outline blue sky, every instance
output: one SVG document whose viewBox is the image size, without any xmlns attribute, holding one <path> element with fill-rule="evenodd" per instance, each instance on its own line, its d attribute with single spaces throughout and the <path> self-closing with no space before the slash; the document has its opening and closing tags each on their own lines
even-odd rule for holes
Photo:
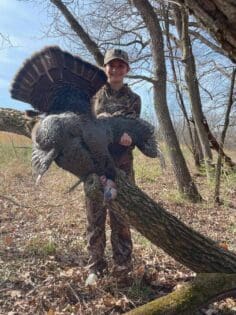
<svg viewBox="0 0 236 315">
<path fill-rule="evenodd" d="M 25 2 L 13 0 L 0 0 L 0 10 L 1 14 L 0 23 L 0 32 L 11 40 L 13 47 L 9 47 L 8 43 L 4 42 L 2 47 L 0 47 L 0 107 L 16 108 L 20 110 L 23 110 L 30 107 L 30 105 L 11 99 L 9 91 L 11 82 L 17 71 L 21 66 L 25 59 L 29 57 L 33 53 L 43 48 L 44 46 L 54 44 L 61 45 L 57 39 L 49 38 L 43 38 L 42 28 L 47 22 L 47 16 L 45 10 L 40 9 L 38 6 L 31 2 Z"/>
</svg>

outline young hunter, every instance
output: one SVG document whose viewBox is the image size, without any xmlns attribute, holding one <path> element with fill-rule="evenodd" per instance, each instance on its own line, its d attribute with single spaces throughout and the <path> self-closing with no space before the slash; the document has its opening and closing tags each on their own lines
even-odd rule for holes
<svg viewBox="0 0 236 315">
<path fill-rule="evenodd" d="M 108 78 L 108 82 L 101 88 L 95 97 L 94 102 L 94 110 L 97 117 L 102 116 L 107 116 L 122 115 L 132 117 L 139 117 L 141 109 L 141 100 L 139 96 L 133 92 L 124 82 L 124 78 L 130 69 L 128 57 L 127 53 L 118 49 L 111 49 L 106 52 L 104 60 L 104 66 L 105 72 Z M 88 224 L 87 231 L 89 259 L 89 275 L 102 275 L 107 268 L 107 264 L 104 257 L 104 253 L 106 242 L 105 229 L 105 225 L 107 210 L 103 205 L 95 203 L 86 196 L 86 207 Z M 111 240 L 114 264 L 112 272 L 115 276 L 120 274 L 124 277 L 132 268 L 131 256 L 132 252 L 132 243 L 130 229 L 126 221 L 120 216 L 114 213 L 112 209 L 108 209 L 110 219 L 111 233 Z M 132 151 L 133 149 L 131 137 L 125 132 L 121 138 L 119 144 L 115 144 L 111 146 L 110 151 L 117 167 L 123 170 L 129 177 L 134 182 L 133 159 Z"/>
</svg>

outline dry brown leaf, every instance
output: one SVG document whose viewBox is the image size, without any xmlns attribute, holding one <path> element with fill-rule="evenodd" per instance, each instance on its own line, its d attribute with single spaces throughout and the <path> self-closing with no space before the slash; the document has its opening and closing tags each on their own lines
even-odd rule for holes
<svg viewBox="0 0 236 315">
<path fill-rule="evenodd" d="M 124 311 L 130 303 L 130 300 L 125 296 L 124 296 L 115 303 L 117 304 L 115 305 L 120 306 Z"/>
<path fill-rule="evenodd" d="M 142 278 L 145 272 L 145 265 L 142 265 L 139 267 L 138 268 L 135 273 L 136 273 L 137 276 L 141 278 L 141 276 Z"/>
<path fill-rule="evenodd" d="M 225 242 L 219 242 L 218 245 L 220 247 L 224 249 L 224 250 L 228 250 L 228 244 Z"/>
<path fill-rule="evenodd" d="M 64 270 L 60 272 L 60 276 L 63 277 L 72 277 L 74 272 L 74 269 L 73 268 L 69 268 L 71 269 Z"/>
<path fill-rule="evenodd" d="M 8 291 L 8 294 L 13 298 L 21 297 L 22 295 L 21 291 L 19 290 L 10 290 L 12 291 Z"/>
<path fill-rule="evenodd" d="M 109 295 L 103 298 L 103 304 L 107 307 L 111 307 L 115 305 L 116 305 L 116 299 L 111 295 Z"/>
<path fill-rule="evenodd" d="M 13 242 L 13 238 L 9 236 L 5 236 L 7 237 L 4 237 L 4 243 L 6 246 L 10 246 Z"/>
</svg>

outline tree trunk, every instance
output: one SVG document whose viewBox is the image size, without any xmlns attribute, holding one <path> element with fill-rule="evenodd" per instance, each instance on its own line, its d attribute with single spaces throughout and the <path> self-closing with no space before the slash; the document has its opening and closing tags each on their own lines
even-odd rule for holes
<svg viewBox="0 0 236 315">
<path fill-rule="evenodd" d="M 128 312 L 126 315 L 177 315 L 175 314 L 187 315 L 198 314 L 199 309 L 204 307 L 204 306 L 214 302 L 216 300 L 221 299 L 232 296 L 236 296 L 236 274 L 213 274 L 199 274 L 192 283 L 188 283 L 183 285 L 178 289 L 171 293 L 165 296 L 155 300 Z"/>
<path fill-rule="evenodd" d="M 158 118 L 163 135 L 168 147 L 169 153 L 178 185 L 179 191 L 188 198 L 194 201 L 200 200 L 201 198 L 193 181 L 180 148 L 178 140 L 175 132 L 173 126 L 168 108 L 166 96 L 166 70 L 164 54 L 164 50 L 163 37 L 159 21 L 150 3 L 146 1 L 133 0 L 132 2 L 141 15 L 148 30 L 151 38 L 152 54 L 154 65 L 154 81 L 153 85 L 154 89 L 154 102 Z"/>
<path fill-rule="evenodd" d="M 116 181 L 118 193 L 117 197 L 111 204 L 113 211 L 118 213 L 127 218 L 131 225 L 154 244 L 162 248 L 167 253 L 175 259 L 194 271 L 198 273 L 203 272 L 211 272 L 232 273 L 236 272 L 236 254 L 225 250 L 217 245 L 217 243 L 195 231 L 183 223 L 171 214 L 166 211 L 161 205 L 156 203 L 137 187 L 129 182 L 126 176 L 121 173 L 121 171 L 117 170 L 118 175 Z M 103 195 L 99 189 L 101 187 L 97 175 L 91 175 L 85 183 L 85 191 L 87 196 L 97 202 L 102 202 Z"/>
<path fill-rule="evenodd" d="M 216 173 L 216 178 L 214 198 L 216 203 L 220 203 L 220 183 L 221 171 L 221 167 L 222 157 L 224 152 L 223 150 L 225 138 L 229 123 L 230 112 L 233 104 L 233 95 L 235 79 L 236 72 L 236 68 L 234 68 L 232 74 L 230 91 L 229 95 L 229 99 L 228 104 L 225 115 L 224 127 L 223 128 L 220 141 L 220 147 L 219 154 L 217 162 Z"/>
<path fill-rule="evenodd" d="M 200 168 L 200 167 L 203 163 L 204 162 L 204 158 L 201 145 L 197 132 L 196 128 L 194 123 L 193 122 L 194 138 L 194 151 L 195 161 L 198 168 Z"/>
<path fill-rule="evenodd" d="M 10 109 L 0 108 L 0 131 L 3 131 L 15 133 L 21 135 L 23 135 L 30 138 L 31 136 L 31 131 L 33 126 L 35 122 L 34 120 L 30 120 L 25 116 L 24 112 L 23 112 L 16 110 Z"/>
<path fill-rule="evenodd" d="M 191 43 L 190 38 L 188 32 L 188 16 L 185 10 L 183 8 L 180 12 L 179 6 L 173 5 L 174 14 L 176 22 L 176 26 L 181 39 L 182 59 L 185 65 L 185 76 L 186 82 L 188 89 L 192 112 L 195 124 L 199 139 L 201 143 L 203 153 L 206 167 L 206 171 L 208 172 L 208 178 L 210 173 L 209 168 L 211 164 L 212 159 L 212 155 L 208 138 L 207 134 L 203 125 L 204 116 L 202 111 L 202 107 L 197 76 L 196 71 L 195 61 L 193 56 Z"/>
<path fill-rule="evenodd" d="M 231 58 L 233 62 L 236 62 L 236 25 L 235 21 L 236 17 L 236 4 L 234 0 L 177 0 L 180 4 L 185 4 L 190 10 L 200 21 L 211 34 L 216 38 L 229 57 Z"/>
<path fill-rule="evenodd" d="M 169 31 L 169 14 L 168 16 L 169 9 L 169 5 L 166 10 L 164 6 L 163 7 L 164 17 L 165 23 L 166 39 L 167 43 L 167 47 L 169 51 L 170 58 L 170 62 L 173 75 L 173 80 L 175 85 L 177 101 L 182 112 L 185 120 L 186 120 L 187 128 L 189 136 L 190 144 L 190 150 L 192 153 L 194 158 L 195 164 L 195 165 L 198 169 L 200 166 L 200 162 L 196 153 L 196 148 L 194 142 L 192 131 L 189 118 L 188 115 L 185 105 L 183 97 L 177 75 L 175 67 L 173 50 L 172 48 Z"/>
</svg>

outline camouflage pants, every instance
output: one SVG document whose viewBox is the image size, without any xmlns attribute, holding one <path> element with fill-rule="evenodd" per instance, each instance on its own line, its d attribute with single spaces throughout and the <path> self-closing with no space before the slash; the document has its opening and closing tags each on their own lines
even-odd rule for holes
<svg viewBox="0 0 236 315">
<path fill-rule="evenodd" d="M 97 272 L 102 272 L 107 266 L 104 254 L 106 243 L 106 238 L 105 227 L 107 212 L 109 213 L 109 219 L 111 230 L 111 242 L 114 262 L 118 265 L 127 265 L 131 263 L 132 245 L 131 234 L 129 226 L 125 220 L 120 216 L 112 211 L 112 209 L 108 209 L 102 205 L 95 203 L 86 196 L 87 228 L 87 238 L 88 244 L 87 248 L 89 253 L 89 270 Z M 129 176 L 130 180 L 134 181 L 133 160 L 129 157 L 125 156 L 122 158 L 115 161 L 117 167 L 125 171 L 125 173 Z"/>
</svg>

